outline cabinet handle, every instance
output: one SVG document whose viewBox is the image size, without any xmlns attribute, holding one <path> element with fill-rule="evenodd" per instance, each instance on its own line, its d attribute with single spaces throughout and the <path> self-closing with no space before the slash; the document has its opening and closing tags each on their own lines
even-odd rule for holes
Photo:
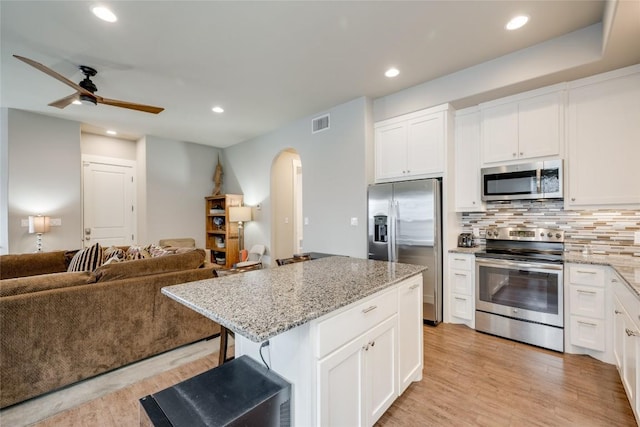
<svg viewBox="0 0 640 427">
<path fill-rule="evenodd" d="M 518 153 L 521 155 L 519 156 L 523 156 L 523 152 Z"/>
<path fill-rule="evenodd" d="M 367 343 L 365 347 L 364 345 L 362 348 L 364 351 L 368 351 L 369 347 L 369 343 Z"/>
<path fill-rule="evenodd" d="M 594 275 L 598 273 L 595 271 L 589 271 L 581 270 L 577 270 L 577 273 L 584 274 L 592 274 Z"/>
<path fill-rule="evenodd" d="M 614 278 L 610 280 L 612 281 L 610 282 L 614 283 L 618 283 L 618 280 Z"/>
<path fill-rule="evenodd" d="M 471 201 L 473 202 L 471 203 L 475 205 L 477 203 L 475 201 Z"/>
<path fill-rule="evenodd" d="M 515 152 L 511 154 L 513 155 L 511 156 L 516 157 L 516 153 Z"/>
<path fill-rule="evenodd" d="M 454 297 L 454 299 L 461 301 L 466 301 L 466 299 L 464 298 L 458 297 Z"/>
<path fill-rule="evenodd" d="M 373 341 L 370 343 L 371 347 L 374 347 L 375 345 L 375 341 Z"/>
<path fill-rule="evenodd" d="M 589 322 L 578 320 L 577 323 L 589 326 L 596 327 L 597 327 L 597 324 Z"/>
<path fill-rule="evenodd" d="M 577 292 L 583 294 L 595 295 L 597 293 L 594 291 L 589 291 L 578 289 Z"/>
<path fill-rule="evenodd" d="M 623 312 L 622 311 L 614 310 L 614 313 L 617 314 L 623 314 Z"/>
<path fill-rule="evenodd" d="M 638 333 L 634 331 L 627 328 L 625 328 L 625 331 L 628 336 L 638 336 Z"/>
<path fill-rule="evenodd" d="M 466 277 L 466 274 L 460 273 L 454 273 L 455 277 L 456 276 Z"/>
<path fill-rule="evenodd" d="M 465 261 L 465 259 L 458 258 L 454 258 L 455 261 Z"/>
<path fill-rule="evenodd" d="M 421 284 L 417 283 L 411 286 L 410 287 L 409 289 L 413 290 L 414 289 L 418 288 L 420 285 Z"/>
<path fill-rule="evenodd" d="M 571 198 L 571 201 L 574 202 L 575 202 L 576 199 L 575 198 Z"/>
<path fill-rule="evenodd" d="M 378 306 L 374 305 L 372 306 L 371 306 L 367 308 L 362 310 L 362 313 L 366 313 L 365 314 L 371 311 L 376 309 L 377 307 Z"/>
</svg>

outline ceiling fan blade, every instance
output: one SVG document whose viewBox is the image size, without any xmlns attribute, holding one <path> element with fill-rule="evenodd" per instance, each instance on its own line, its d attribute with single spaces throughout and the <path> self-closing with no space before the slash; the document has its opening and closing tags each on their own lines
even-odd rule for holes
<svg viewBox="0 0 640 427">
<path fill-rule="evenodd" d="M 17 55 L 12 55 L 16 58 L 28 64 L 50 76 L 64 83 L 73 88 L 80 93 L 93 96 L 93 94 L 89 91 L 54 71 L 40 63 L 35 61 L 28 58 Z"/>
<path fill-rule="evenodd" d="M 48 104 L 50 106 L 56 107 L 62 109 L 69 105 L 74 101 L 79 99 L 79 93 L 74 93 L 76 94 L 73 94 Z"/>
<path fill-rule="evenodd" d="M 155 114 L 162 112 L 164 108 L 128 102 L 104 98 L 94 95 L 98 103 L 124 108 Z"/>
</svg>

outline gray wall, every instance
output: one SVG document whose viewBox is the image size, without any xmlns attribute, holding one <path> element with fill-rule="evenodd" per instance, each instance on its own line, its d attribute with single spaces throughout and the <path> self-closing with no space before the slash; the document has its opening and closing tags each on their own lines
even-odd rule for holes
<svg viewBox="0 0 640 427">
<path fill-rule="evenodd" d="M 317 115 L 303 118 L 272 133 L 225 149 L 225 175 L 223 188 L 225 192 L 238 192 L 244 194 L 245 204 L 251 206 L 261 205 L 261 210 L 254 209 L 254 220 L 245 226 L 245 248 L 255 244 L 264 244 L 269 248 L 271 243 L 271 213 L 270 186 L 272 165 L 280 152 L 288 148 L 294 148 L 300 155 L 303 171 L 303 216 L 309 219 L 309 224 L 304 226 L 304 250 L 333 253 L 366 258 L 366 189 L 371 180 L 371 140 L 370 122 L 371 102 L 366 98 L 359 98 L 326 111 L 330 114 L 330 129 L 316 134 L 311 134 L 311 119 Z M 355 227 L 349 225 L 351 216 L 359 218 L 359 225 Z"/>
<path fill-rule="evenodd" d="M 136 161 L 137 157 L 137 151 L 136 142 L 119 138 L 83 132 L 81 134 L 81 153 L 84 155 L 90 155 L 115 158 Z"/>
<path fill-rule="evenodd" d="M 28 228 L 21 226 L 21 220 L 35 214 L 42 214 L 62 219 L 62 227 L 51 227 L 51 231 L 43 236 L 43 251 L 49 251 L 59 249 L 77 248 L 81 246 L 81 198 L 80 123 L 59 119 L 9 108 L 8 113 L 7 151 L 8 163 L 8 223 L 9 253 L 34 252 L 36 236 L 28 234 Z"/>
<path fill-rule="evenodd" d="M 146 223 L 138 223 L 138 229 L 145 228 L 146 242 L 156 242 L 161 238 L 190 237 L 195 238 L 197 247 L 204 247 L 205 207 L 204 197 L 210 195 L 214 186 L 212 179 L 217 161 L 219 150 L 212 147 L 186 142 L 165 139 L 153 136 L 146 136 Z"/>
</svg>

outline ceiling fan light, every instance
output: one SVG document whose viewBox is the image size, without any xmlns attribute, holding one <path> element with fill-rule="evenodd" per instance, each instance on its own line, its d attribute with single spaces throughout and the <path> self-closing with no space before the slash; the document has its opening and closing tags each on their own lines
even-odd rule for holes
<svg viewBox="0 0 640 427">
<path fill-rule="evenodd" d="M 97 103 L 96 99 L 92 97 L 87 95 L 81 94 L 79 97 L 80 103 L 84 105 L 93 105 L 93 106 L 97 105 Z"/>
<path fill-rule="evenodd" d="M 117 21 L 117 17 L 116 16 L 112 11 L 107 8 L 103 6 L 97 6 L 92 9 L 93 14 L 100 19 L 104 21 L 112 23 Z"/>
<path fill-rule="evenodd" d="M 71 104 L 76 105 L 82 105 L 82 102 L 78 99 L 75 100 L 71 102 L 73 103 Z"/>
<path fill-rule="evenodd" d="M 529 17 L 525 15 L 520 15 L 513 18 L 506 24 L 505 28 L 508 30 L 515 30 L 520 28 L 527 24 Z"/>
</svg>

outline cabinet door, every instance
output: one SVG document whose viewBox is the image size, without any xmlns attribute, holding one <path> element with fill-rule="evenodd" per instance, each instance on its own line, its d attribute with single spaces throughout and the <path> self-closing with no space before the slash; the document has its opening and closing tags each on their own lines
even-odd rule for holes
<svg viewBox="0 0 640 427">
<path fill-rule="evenodd" d="M 384 126 L 376 127 L 375 134 L 375 174 L 377 180 L 402 177 L 406 175 L 407 166 L 407 150 L 406 146 L 407 136 L 407 122 L 401 122 Z"/>
<path fill-rule="evenodd" d="M 614 314 L 613 321 L 614 325 L 613 332 L 613 352 L 616 365 L 621 376 L 623 372 L 622 368 L 623 360 L 623 346 L 625 333 L 624 318 L 625 313 L 621 303 L 617 297 L 614 297 Z"/>
<path fill-rule="evenodd" d="M 518 157 L 522 159 L 549 156 L 556 156 L 560 154 L 562 131 L 561 127 L 563 110 L 562 105 L 562 92 L 556 92 L 550 94 L 538 96 L 527 100 L 521 101 L 518 105 L 518 128 L 519 142 Z"/>
<path fill-rule="evenodd" d="M 423 334 L 422 327 L 423 323 L 422 312 L 422 278 L 419 276 L 398 287 L 398 336 L 399 380 L 400 394 L 409 386 L 412 381 L 416 381 L 421 379 L 423 363 Z"/>
<path fill-rule="evenodd" d="M 317 385 L 318 407 L 318 426 L 361 426 L 365 425 L 363 408 L 365 403 L 363 380 L 364 366 L 364 347 L 367 342 L 360 336 L 323 359 L 318 364 L 318 381 Z"/>
<path fill-rule="evenodd" d="M 605 351 L 605 323 L 603 319 L 596 319 L 571 315 L 570 317 L 571 337 L 571 344 L 577 346 L 598 351 Z"/>
<path fill-rule="evenodd" d="M 482 108 L 481 134 L 482 148 L 482 160 L 483 164 L 488 164 L 507 161 L 516 160 L 518 155 L 518 107 L 517 103 L 508 103 L 492 107 Z"/>
<path fill-rule="evenodd" d="M 452 316 L 468 321 L 473 319 L 473 312 L 472 297 L 467 295 L 462 295 L 453 293 L 451 299 L 451 308 Z"/>
<path fill-rule="evenodd" d="M 570 89 L 568 93 L 568 159 L 569 197 L 565 198 L 567 207 L 575 207 L 601 205 L 640 205 L 640 168 L 637 163 L 640 156 L 640 89 L 640 72 L 618 78 Z"/>
<path fill-rule="evenodd" d="M 365 408 L 367 425 L 373 425 L 391 405 L 398 395 L 398 389 L 396 365 L 397 350 L 396 345 L 397 317 L 395 315 L 371 330 L 367 335 L 367 343 L 365 347 L 365 375 L 364 382 L 366 389 L 365 393 L 366 399 Z M 342 422 L 330 425 L 355 425 L 348 423 Z"/>
<path fill-rule="evenodd" d="M 480 112 L 456 116 L 455 131 L 455 210 L 459 212 L 484 210 L 481 201 L 480 148 Z"/>
<path fill-rule="evenodd" d="M 624 328 L 623 345 L 622 382 L 632 407 L 637 416 L 637 379 L 638 347 L 639 333 L 638 329 L 625 311 L 623 316 Z"/>
<path fill-rule="evenodd" d="M 453 270 L 451 276 L 452 282 L 452 286 L 451 291 L 462 295 L 472 295 L 473 283 L 472 276 L 472 272 L 468 271 Z"/>
<path fill-rule="evenodd" d="M 407 175 L 414 176 L 429 174 L 440 173 L 444 172 L 444 112 L 408 120 L 407 131 L 407 166 L 406 171 Z"/>
</svg>

